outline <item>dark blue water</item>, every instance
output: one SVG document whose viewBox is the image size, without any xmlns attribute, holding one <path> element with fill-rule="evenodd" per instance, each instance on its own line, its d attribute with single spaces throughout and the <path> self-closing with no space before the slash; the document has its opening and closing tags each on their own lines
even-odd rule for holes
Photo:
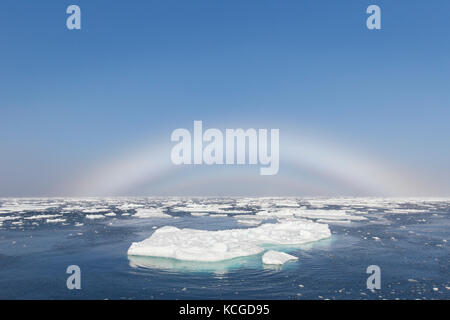
<svg viewBox="0 0 450 320">
<path fill-rule="evenodd" d="M 120 206 L 132 202 L 142 205 L 163 205 L 165 200 L 145 199 L 122 199 L 66 200 L 62 199 L 20 200 L 3 199 L 0 216 L 0 299 L 450 299 L 450 250 L 448 246 L 450 235 L 450 202 L 446 201 L 374 203 L 361 204 L 361 198 L 352 209 L 351 202 L 340 205 L 330 199 L 330 205 L 322 204 L 321 209 L 342 209 L 355 210 L 367 217 L 367 221 L 331 224 L 332 238 L 301 246 L 280 249 L 300 258 L 279 267 L 262 265 L 261 254 L 217 263 L 200 263 L 161 258 L 127 257 L 127 250 L 131 243 L 149 237 L 156 227 L 167 225 L 212 230 L 250 227 L 238 224 L 232 216 L 237 211 L 258 211 L 258 206 L 239 207 L 232 199 L 202 199 L 197 201 L 233 204 L 227 217 L 191 216 L 186 212 L 174 211 L 166 204 L 165 208 L 174 218 L 137 219 L 132 216 L 135 211 Z M 381 270 L 381 289 L 371 291 L 366 286 L 367 275 L 366 268 L 370 265 L 378 265 Z M 81 269 L 81 290 L 68 290 L 66 284 L 68 265 L 78 265 Z M 87 219 L 81 208 L 99 208 L 100 205 L 117 216 L 93 220 Z M 13 209 L 11 202 L 28 203 L 29 209 Z M 299 205 L 315 208 L 308 200 L 298 199 Z M 44 214 L 59 216 L 47 218 L 32 218 Z M 44 205 L 42 209 L 31 209 L 37 204 Z M 63 219 L 63 221 L 46 221 L 46 219 Z M 415 209 L 410 212 L 401 209 Z M 391 209 L 394 204 L 397 211 Z"/>
</svg>

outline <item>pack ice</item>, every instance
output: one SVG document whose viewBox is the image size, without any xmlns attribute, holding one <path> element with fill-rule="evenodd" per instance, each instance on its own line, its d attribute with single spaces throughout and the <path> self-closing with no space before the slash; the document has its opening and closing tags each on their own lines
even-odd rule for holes
<svg viewBox="0 0 450 320">
<path fill-rule="evenodd" d="M 292 220 L 271 224 L 267 223 L 254 228 L 211 231 L 191 229 L 181 229 L 171 226 L 166 226 L 156 230 L 150 237 L 140 242 L 133 242 L 128 250 L 128 255 L 146 256 L 172 258 L 182 260 L 208 262 L 213 262 L 257 254 L 264 251 L 263 245 L 296 245 L 328 238 L 331 234 L 327 224 L 318 223 L 307 220 Z"/>
</svg>

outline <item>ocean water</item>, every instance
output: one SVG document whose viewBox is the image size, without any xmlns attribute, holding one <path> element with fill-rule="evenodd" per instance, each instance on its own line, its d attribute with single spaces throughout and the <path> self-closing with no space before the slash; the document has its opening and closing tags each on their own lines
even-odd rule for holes
<svg viewBox="0 0 450 320">
<path fill-rule="evenodd" d="M 450 299 L 450 199 L 318 198 L 88 198 L 84 199 L 0 199 L 0 299 Z M 332 234 L 331 238 L 296 246 L 266 247 L 294 255 L 299 259 L 280 266 L 263 265 L 260 254 L 212 263 L 179 260 L 155 257 L 133 257 L 126 255 L 131 243 L 147 239 L 158 228 L 165 226 L 206 230 L 218 230 L 255 227 L 246 223 L 246 215 L 256 223 L 275 223 L 280 219 L 307 219 L 321 223 L 327 223 Z M 81 268 L 81 290 L 69 290 L 65 284 L 69 275 L 65 271 L 70 264 Z M 368 277 L 366 270 L 369 265 L 380 266 L 381 289 L 368 290 L 366 282 Z M 158 209 L 170 216 L 141 218 L 135 213 L 144 208 Z M 263 219 L 254 214 L 262 211 L 269 212 Z"/>
</svg>

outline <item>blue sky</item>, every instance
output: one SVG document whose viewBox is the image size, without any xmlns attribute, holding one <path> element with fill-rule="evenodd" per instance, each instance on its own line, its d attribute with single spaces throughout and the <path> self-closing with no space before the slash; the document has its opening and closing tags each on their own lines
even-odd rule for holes
<svg viewBox="0 0 450 320">
<path fill-rule="evenodd" d="M 0 4 L 0 196 L 56 195 L 73 193 L 67 181 L 126 153 L 138 144 L 152 148 L 161 141 L 168 143 L 171 131 L 180 127 L 191 128 L 194 120 L 201 120 L 209 127 L 280 128 L 280 139 L 287 135 L 302 137 L 303 132 L 327 142 L 345 146 L 363 155 L 371 155 L 420 177 L 427 177 L 441 194 L 450 195 L 450 53 L 450 2 L 445 0 L 423 1 L 328 1 L 204 0 L 182 1 L 47 1 L 3 0 Z M 382 11 L 382 30 L 370 31 L 365 27 L 366 9 L 369 4 L 378 4 Z M 82 30 L 66 30 L 66 7 L 71 4 L 80 5 L 82 13 Z M 126 193 L 158 193 L 150 180 L 136 189 L 120 191 Z M 237 182 L 232 180 L 214 192 L 226 194 Z M 341 189 L 338 185 L 333 193 L 358 193 L 358 189 Z M 250 182 L 240 193 L 245 194 L 253 188 Z M 201 195 L 204 186 L 190 189 Z M 277 182 L 276 190 L 283 191 L 283 183 Z M 301 195 L 308 189 L 306 185 L 297 192 Z M 423 187 L 417 194 L 426 193 L 429 187 Z M 292 186 L 286 185 L 285 191 L 292 191 Z M 183 193 L 184 184 L 176 190 Z"/>
</svg>

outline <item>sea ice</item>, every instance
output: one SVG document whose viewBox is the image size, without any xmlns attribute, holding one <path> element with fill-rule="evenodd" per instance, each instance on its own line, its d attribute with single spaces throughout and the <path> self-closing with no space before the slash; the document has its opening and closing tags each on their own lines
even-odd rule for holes
<svg viewBox="0 0 450 320">
<path fill-rule="evenodd" d="M 321 223 L 334 224 L 349 224 L 353 221 L 347 220 L 340 220 L 324 219 L 319 219 L 315 221 Z"/>
<path fill-rule="evenodd" d="M 67 220 L 63 219 L 59 219 L 58 218 L 54 219 L 46 219 L 46 223 L 55 223 L 64 222 Z"/>
<path fill-rule="evenodd" d="M 116 216 L 116 214 L 112 212 L 110 212 L 103 215 L 106 215 L 104 216 L 112 217 Z"/>
<path fill-rule="evenodd" d="M 314 209 L 314 210 L 295 208 L 291 208 L 287 209 L 271 210 L 266 210 L 255 213 L 257 217 L 264 218 L 275 218 L 273 217 L 282 218 L 295 217 L 311 219 L 341 220 L 354 220 L 356 221 L 367 220 L 367 218 L 363 216 L 357 216 L 348 214 L 345 210 L 328 210 Z"/>
<path fill-rule="evenodd" d="M 273 251 L 275 250 L 268 250 L 262 257 L 262 261 L 264 264 L 279 265 L 286 263 L 288 261 L 293 260 L 297 260 L 298 258 L 296 257 L 283 252 Z"/>
<path fill-rule="evenodd" d="M 261 220 L 251 219 L 241 219 L 236 221 L 240 224 L 252 225 L 254 226 L 256 225 L 260 225 L 262 223 Z"/>
<path fill-rule="evenodd" d="M 90 208 L 86 209 L 83 209 L 82 212 L 85 213 L 102 213 L 107 212 L 110 210 L 107 208 Z"/>
<path fill-rule="evenodd" d="M 232 206 L 225 204 L 188 204 L 190 205 L 172 207 L 171 210 L 175 212 L 187 212 L 199 214 L 203 212 L 206 214 L 211 213 L 224 214 L 247 213 L 251 213 L 251 211 L 245 210 L 232 210 Z"/>
<path fill-rule="evenodd" d="M 171 226 L 166 226 L 158 229 L 148 238 L 140 242 L 133 242 L 128 250 L 129 255 L 147 256 L 171 258 L 182 260 L 212 262 L 257 254 L 263 251 L 263 245 L 296 245 L 328 238 L 331 234 L 327 224 L 321 224 L 306 220 L 293 220 L 270 224 L 265 224 L 254 228 L 211 231 L 191 229 L 181 229 Z"/>
<path fill-rule="evenodd" d="M 59 214 L 44 214 L 42 215 L 37 215 L 23 218 L 26 220 L 31 220 L 46 219 L 58 217 L 62 216 Z"/>
<path fill-rule="evenodd" d="M 143 207 L 143 205 L 136 204 L 130 203 L 126 203 L 128 204 L 123 204 L 119 206 L 116 207 L 119 209 L 125 211 L 130 209 L 134 209 Z"/>
<path fill-rule="evenodd" d="M 17 216 L 1 216 L 0 218 L 0 222 L 6 221 L 9 220 L 16 220 L 21 218 Z"/>
<path fill-rule="evenodd" d="M 94 220 L 95 219 L 104 219 L 105 217 L 104 215 L 98 214 L 92 214 L 84 216 L 88 219 Z"/>
<path fill-rule="evenodd" d="M 17 202 L 12 202 L 4 203 L 1 207 L 1 209 L 2 213 L 17 212 L 17 213 L 21 212 L 30 211 L 39 212 L 43 211 L 57 207 L 57 205 L 50 204 L 50 205 L 43 203 L 37 202 L 39 203 L 30 203 L 28 202 L 32 200 L 25 200 L 27 201 Z"/>
<path fill-rule="evenodd" d="M 193 216 L 205 216 L 209 214 L 208 212 L 191 212 L 190 214 Z"/>
<path fill-rule="evenodd" d="M 298 202 L 295 200 L 288 199 L 284 199 L 275 202 L 275 205 L 279 207 L 296 207 L 298 208 L 299 206 Z"/>
<path fill-rule="evenodd" d="M 133 217 L 142 218 L 170 218 L 171 216 L 167 214 L 166 214 L 159 209 L 153 208 L 149 208 L 151 209 L 136 209 L 136 214 L 133 215 Z"/>
</svg>

